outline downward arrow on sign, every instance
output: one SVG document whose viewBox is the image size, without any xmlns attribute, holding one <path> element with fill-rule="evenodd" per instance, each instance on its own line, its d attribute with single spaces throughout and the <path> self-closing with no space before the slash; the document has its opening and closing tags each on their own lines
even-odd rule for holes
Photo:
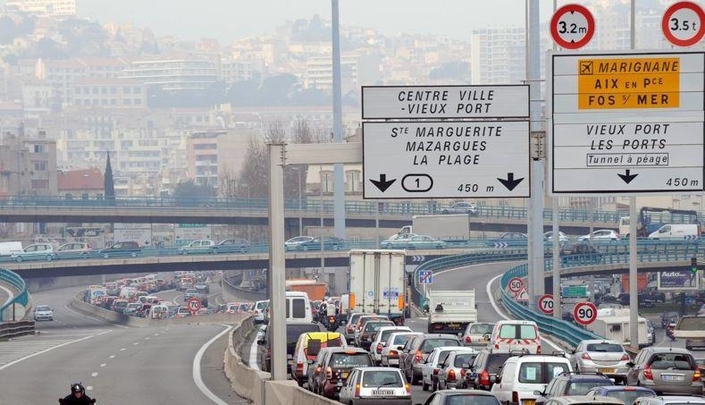
<svg viewBox="0 0 705 405">
<path fill-rule="evenodd" d="M 380 174 L 379 179 L 379 180 L 370 179 L 370 181 L 382 192 L 384 192 L 397 180 L 395 179 L 387 181 L 386 176 L 386 174 Z"/>
<path fill-rule="evenodd" d="M 508 173 L 507 175 L 507 179 L 496 178 L 510 191 L 512 191 L 516 186 L 522 182 L 524 178 L 514 179 L 514 173 Z"/>
<path fill-rule="evenodd" d="M 627 184 L 629 184 L 634 178 L 638 176 L 638 174 L 630 174 L 630 170 L 628 169 L 626 169 L 625 174 L 619 174 L 618 172 L 618 176 Z"/>
</svg>

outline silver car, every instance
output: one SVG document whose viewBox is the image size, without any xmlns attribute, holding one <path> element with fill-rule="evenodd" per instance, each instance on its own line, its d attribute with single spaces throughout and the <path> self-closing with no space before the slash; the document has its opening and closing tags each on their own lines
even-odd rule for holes
<svg viewBox="0 0 705 405">
<path fill-rule="evenodd" d="M 468 325 L 461 339 L 464 346 L 479 347 L 486 347 L 490 339 L 489 339 L 494 328 L 494 323 L 475 322 Z"/>
<path fill-rule="evenodd" d="M 37 305 L 34 310 L 33 317 L 35 321 L 40 321 L 44 320 L 53 321 L 53 310 L 50 306 L 46 305 Z"/>
<path fill-rule="evenodd" d="M 679 394 L 702 395 L 703 391 L 703 385 L 699 368 L 692 355 L 688 350 L 674 347 L 648 347 L 641 350 L 635 358 L 633 363 L 629 363 L 630 368 L 627 374 L 627 384 L 643 386 L 654 390 L 658 395 L 669 394 Z"/>
<path fill-rule="evenodd" d="M 626 376 L 629 369 L 630 356 L 626 352 L 624 348 L 619 342 L 608 340 L 582 340 L 574 350 L 570 360 L 572 368 L 582 374 L 586 374 L 601 373 L 611 378 L 614 378 L 616 382 L 622 382 L 626 380 Z"/>
</svg>

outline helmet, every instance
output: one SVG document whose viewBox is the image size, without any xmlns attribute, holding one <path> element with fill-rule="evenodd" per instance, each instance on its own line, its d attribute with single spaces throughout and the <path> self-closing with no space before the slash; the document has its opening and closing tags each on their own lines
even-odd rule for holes
<svg viewBox="0 0 705 405">
<path fill-rule="evenodd" d="M 83 387 L 81 383 L 75 383 L 71 385 L 71 392 L 74 393 L 80 392 L 81 394 L 85 394 L 85 388 Z"/>
</svg>

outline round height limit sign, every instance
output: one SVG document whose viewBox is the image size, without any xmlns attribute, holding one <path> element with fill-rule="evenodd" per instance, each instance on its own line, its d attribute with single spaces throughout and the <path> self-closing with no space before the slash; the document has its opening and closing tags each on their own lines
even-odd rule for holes
<svg viewBox="0 0 705 405">
<path fill-rule="evenodd" d="M 575 4 L 568 4 L 555 11 L 550 23 L 551 34 L 554 41 L 558 46 L 567 49 L 578 49 L 588 44 L 594 35 L 595 29 L 595 21 L 590 11 L 583 6 Z"/>
</svg>

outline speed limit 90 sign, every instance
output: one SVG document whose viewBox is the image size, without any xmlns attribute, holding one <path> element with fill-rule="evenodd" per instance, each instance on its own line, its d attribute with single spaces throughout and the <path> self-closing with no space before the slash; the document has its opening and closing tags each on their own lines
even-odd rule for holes
<svg viewBox="0 0 705 405">
<path fill-rule="evenodd" d="M 580 302 L 575 305 L 573 312 L 573 317 L 576 322 L 581 325 L 588 325 L 592 323 L 596 320 L 597 316 L 597 307 L 593 303 L 589 302 Z"/>
</svg>

